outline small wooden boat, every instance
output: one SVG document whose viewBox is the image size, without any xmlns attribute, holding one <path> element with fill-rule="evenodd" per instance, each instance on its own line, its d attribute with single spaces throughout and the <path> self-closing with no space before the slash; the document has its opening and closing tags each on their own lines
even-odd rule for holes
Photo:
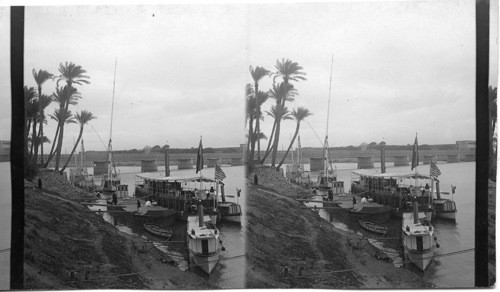
<svg viewBox="0 0 500 292">
<path fill-rule="evenodd" d="M 171 238 L 172 234 L 172 230 L 165 228 L 160 227 L 154 224 L 148 223 L 144 223 L 143 225 L 146 230 L 151 233 L 158 236 L 162 237 L 167 238 L 167 240 Z"/>
<path fill-rule="evenodd" d="M 388 229 L 386 226 L 381 224 L 369 221 L 360 220 L 359 223 L 361 226 L 362 227 L 367 230 L 376 233 L 383 234 L 387 233 Z"/>
</svg>

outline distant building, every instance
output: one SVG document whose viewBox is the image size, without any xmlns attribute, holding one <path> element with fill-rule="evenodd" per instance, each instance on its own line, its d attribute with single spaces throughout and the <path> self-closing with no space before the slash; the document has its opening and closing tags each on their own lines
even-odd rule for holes
<svg viewBox="0 0 500 292">
<path fill-rule="evenodd" d="M 6 140 L 0 140 L 0 151 L 10 151 L 11 146 L 11 142 Z"/>
<path fill-rule="evenodd" d="M 362 151 L 366 151 L 367 150 L 368 144 L 367 143 L 363 143 L 359 146 L 361 150 Z"/>
<path fill-rule="evenodd" d="M 457 149 L 460 151 L 475 150 L 476 148 L 476 141 L 472 140 L 464 140 L 460 141 L 456 141 Z"/>
</svg>

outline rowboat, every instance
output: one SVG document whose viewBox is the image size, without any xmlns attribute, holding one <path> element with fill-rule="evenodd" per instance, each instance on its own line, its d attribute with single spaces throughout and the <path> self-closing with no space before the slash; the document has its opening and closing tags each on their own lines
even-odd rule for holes
<svg viewBox="0 0 500 292">
<path fill-rule="evenodd" d="M 162 237 L 167 238 L 167 240 L 171 238 L 172 234 L 172 230 L 165 228 L 160 227 L 154 224 L 148 223 L 144 223 L 143 225 L 146 230 L 151 233 L 158 236 Z"/>
<path fill-rule="evenodd" d="M 372 232 L 382 234 L 386 234 L 388 230 L 388 228 L 384 225 L 370 221 L 368 221 L 360 220 L 359 223 L 361 226 L 362 227 L 367 230 Z"/>
</svg>

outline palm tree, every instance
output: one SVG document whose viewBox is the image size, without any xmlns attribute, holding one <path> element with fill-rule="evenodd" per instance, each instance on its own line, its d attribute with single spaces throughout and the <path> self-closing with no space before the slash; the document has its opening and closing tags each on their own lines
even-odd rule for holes
<svg viewBox="0 0 500 292">
<path fill-rule="evenodd" d="M 60 105 L 60 109 L 64 109 L 69 113 L 69 108 L 70 102 L 74 93 L 76 93 L 76 89 L 72 87 L 74 83 L 79 85 L 86 84 L 91 84 L 88 80 L 90 77 L 84 74 L 87 72 L 82 67 L 71 62 L 65 62 L 65 64 L 60 63 L 59 69 L 60 74 L 57 78 L 56 86 L 58 86 L 60 81 L 65 81 L 66 84 L 64 92 L 66 97 Z M 64 131 L 64 121 L 59 121 L 59 135 L 56 150 L 56 158 L 55 169 L 58 170 L 62 148 L 63 135 Z"/>
<path fill-rule="evenodd" d="M 91 78 L 84 74 L 87 72 L 82 67 L 78 65 L 78 66 L 71 62 L 69 64 L 66 61 L 65 64 L 60 63 L 59 69 L 60 74 L 57 78 L 56 86 L 58 86 L 60 81 L 65 81 L 70 88 L 74 84 L 82 85 L 82 83 L 89 84 L 91 83 L 87 79 Z"/>
<path fill-rule="evenodd" d="M 273 74 L 274 76 L 273 81 L 275 81 L 277 77 L 281 77 L 285 86 L 287 89 L 290 81 L 308 80 L 303 76 L 307 74 L 301 71 L 303 68 L 296 63 L 291 61 L 292 60 L 282 58 L 281 61 L 277 60 L 275 67 L 277 71 Z M 279 121 L 276 121 L 276 132 L 273 145 L 272 166 L 274 166 L 277 152 L 278 148 L 279 139 L 280 125 Z M 284 97 L 281 101 L 281 105 L 285 108 L 286 97 L 286 93 Z"/>
<path fill-rule="evenodd" d="M 24 86 L 24 104 L 25 110 L 24 121 L 25 127 L 24 131 L 24 135 L 25 143 L 29 135 L 29 131 L 31 122 L 33 116 L 32 112 L 33 112 L 32 106 L 33 108 L 33 100 L 35 99 L 36 95 L 35 89 L 32 87 L 28 88 L 27 86 Z"/>
<path fill-rule="evenodd" d="M 255 133 L 259 133 L 260 131 L 261 105 L 267 100 L 267 96 L 265 99 L 261 104 L 260 101 L 258 97 L 257 96 L 259 93 L 259 81 L 264 77 L 269 75 L 270 71 L 269 71 L 262 67 L 256 66 L 255 69 L 251 66 L 249 68 L 251 76 L 254 81 L 254 91 L 256 95 L 257 104 L 256 105 L 256 116 L 257 116 L 255 129 Z M 257 142 L 258 151 L 258 155 L 257 157 L 260 161 L 260 138 Z M 255 140 L 253 140 L 252 143 L 252 152 L 253 152 Z M 253 158 L 253 153 L 252 155 L 252 160 Z M 254 137 L 256 137 L 255 134 Z"/>
<path fill-rule="evenodd" d="M 250 147 L 252 138 L 253 128 L 253 123 L 255 116 L 255 98 L 253 94 L 253 88 L 251 84 L 247 84 L 246 89 L 246 121 L 248 121 L 249 133 L 248 131 L 247 137 L 248 137 L 246 150 L 247 152 L 247 161 L 252 164 L 253 157 L 250 156 Z"/>
<path fill-rule="evenodd" d="M 282 82 L 283 83 L 274 83 L 272 87 L 273 88 L 269 90 L 268 95 L 269 97 L 275 99 L 276 105 L 271 108 L 271 111 L 267 112 L 268 115 L 274 118 L 273 126 L 271 132 L 266 151 L 260 163 L 263 164 L 273 149 L 271 146 L 274 146 L 273 140 L 276 129 L 277 121 L 279 117 L 276 113 L 276 107 L 283 107 L 286 101 L 293 101 L 293 98 L 297 93 L 292 84 L 286 85 Z"/>
<path fill-rule="evenodd" d="M 84 110 L 80 111 L 82 112 L 76 114 L 75 118 L 79 124 L 80 126 L 80 130 L 79 135 L 75 144 L 66 162 L 62 168 L 61 173 L 65 170 L 80 141 L 83 133 L 84 125 L 91 121 L 91 120 L 96 118 L 91 112 Z"/>
<path fill-rule="evenodd" d="M 66 85 L 61 89 L 56 87 L 56 93 L 53 97 L 60 105 L 59 109 L 61 114 L 68 113 L 70 114 L 67 118 L 71 117 L 71 113 L 68 108 L 70 104 L 73 105 L 77 104 L 77 100 L 81 98 L 81 97 L 75 88 Z M 58 171 L 61 154 L 63 138 L 64 138 L 64 127 L 66 123 L 64 119 L 60 119 L 58 125 L 59 129 L 57 143 L 55 153 L 56 157 L 55 158 L 55 169 Z"/>
<path fill-rule="evenodd" d="M 285 160 L 299 132 L 300 126 L 301 121 L 312 114 L 307 108 L 301 107 L 296 108 L 298 109 L 292 111 L 291 115 L 296 121 L 297 122 L 295 132 L 291 142 L 286 152 L 283 157 L 283 158 L 277 167 L 278 171 L 280 167 L 281 167 Z"/>
<path fill-rule="evenodd" d="M 268 99 L 269 95 L 265 92 L 260 91 L 255 93 L 253 99 L 251 100 L 253 109 L 253 120 L 255 120 L 255 127 L 252 132 L 251 143 L 251 149 L 250 156 L 253 162 L 253 159 L 255 155 L 255 141 L 256 143 L 258 137 L 257 133 L 258 133 L 262 132 L 258 129 L 260 128 L 259 122 L 262 118 L 262 116 L 260 110 L 262 104 Z M 259 154 L 258 158 L 260 161 L 260 140 L 258 140 Z"/>
<path fill-rule="evenodd" d="M 290 61 L 292 60 L 282 58 L 281 63 L 278 59 L 275 67 L 278 71 L 273 74 L 274 76 L 274 80 L 278 77 L 284 78 L 283 79 L 284 84 L 289 84 L 289 81 L 295 81 L 304 80 L 302 81 L 308 80 L 302 75 L 306 75 L 306 73 L 301 71 L 300 70 L 304 69 L 295 62 Z"/>
<path fill-rule="evenodd" d="M 276 162 L 276 159 L 278 144 L 280 132 L 280 125 L 282 120 L 291 119 L 290 114 L 287 108 L 281 105 L 279 105 L 275 107 L 275 121 L 276 119 L 275 135 L 274 142 L 272 148 L 271 166 L 274 167 Z"/>
<path fill-rule="evenodd" d="M 38 87 L 38 95 L 40 99 L 42 96 L 42 84 L 53 77 L 53 74 L 41 69 L 37 73 L 35 69 L 32 70 L 33 75 Z M 44 109 L 42 103 L 40 103 L 39 114 L 40 118 L 44 116 Z M 35 146 L 35 155 L 34 159 L 36 163 L 37 160 L 38 148 L 37 140 L 36 139 Z M 40 122 L 39 129 L 40 136 L 43 137 L 43 122 Z M 41 146 L 40 152 L 41 158 L 41 162 L 43 165 L 43 143 L 39 146 Z"/>
<path fill-rule="evenodd" d="M 71 111 L 66 111 L 63 107 L 63 109 L 58 108 L 60 109 L 54 109 L 54 114 L 50 115 L 51 119 L 55 120 L 56 121 L 58 125 L 65 123 L 63 124 L 75 123 L 75 121 L 72 115 Z M 54 155 L 57 157 L 56 149 L 54 148 L 56 145 L 56 138 L 59 142 L 59 138 L 61 137 L 60 133 L 61 129 L 64 129 L 61 127 L 57 127 L 55 135 L 53 141 L 53 143 L 51 151 L 47 160 L 45 163 L 44 167 L 47 167 L 51 160 L 53 159 Z"/>
</svg>

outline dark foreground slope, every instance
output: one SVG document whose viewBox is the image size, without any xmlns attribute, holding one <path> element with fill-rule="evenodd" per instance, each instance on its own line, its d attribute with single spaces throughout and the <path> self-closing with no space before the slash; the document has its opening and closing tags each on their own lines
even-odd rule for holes
<svg viewBox="0 0 500 292">
<path fill-rule="evenodd" d="M 394 267 L 385 255 L 360 236 L 337 229 L 312 210 L 306 209 L 304 205 L 293 199 L 299 194 L 304 194 L 305 190 L 288 182 L 274 169 L 266 167 L 257 167 L 253 172 L 248 174 L 247 229 L 247 288 L 254 288 L 425 288 L 429 287 L 420 276 L 406 269 Z M 258 178 L 258 186 L 253 183 L 254 173 Z"/>
<path fill-rule="evenodd" d="M 25 193 L 25 228 L 24 251 L 24 289 L 111 289 L 115 288 L 130 289 L 200 289 L 213 288 L 201 278 L 189 272 L 183 272 L 172 265 L 172 261 L 150 243 L 141 238 L 121 233 L 112 225 L 104 221 L 101 215 L 97 215 L 78 203 L 82 198 L 90 196 L 82 191 L 71 186 L 55 172 L 42 172 L 43 190 L 35 189 L 32 184 L 26 182 Z"/>
</svg>

